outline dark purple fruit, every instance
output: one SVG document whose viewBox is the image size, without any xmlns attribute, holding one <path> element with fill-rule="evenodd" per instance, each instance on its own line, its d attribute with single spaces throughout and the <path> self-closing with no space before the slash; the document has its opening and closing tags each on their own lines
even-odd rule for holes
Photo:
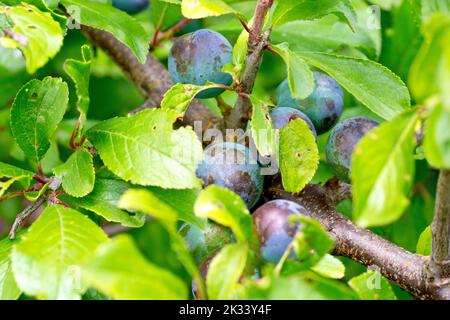
<svg viewBox="0 0 450 320">
<path fill-rule="evenodd" d="M 311 130 L 314 136 L 317 137 L 317 134 L 314 126 L 310 119 L 302 112 L 296 109 L 288 107 L 284 107 L 282 108 L 275 108 L 271 111 L 270 115 L 275 129 L 281 129 L 287 125 L 291 121 L 301 118 L 307 123 Z"/>
<path fill-rule="evenodd" d="M 205 29 L 201 29 L 192 33 L 186 34 L 178 38 L 171 50 L 168 61 L 169 72 L 174 83 L 182 83 L 199 85 L 203 85 L 207 82 L 211 82 L 224 85 L 230 85 L 232 81 L 231 75 L 222 71 L 222 67 L 232 61 L 232 47 L 228 40 L 220 34 L 214 31 Z M 211 98 L 217 96 L 224 90 L 215 88 L 206 90 L 197 95 L 197 98 Z"/>
<path fill-rule="evenodd" d="M 205 149 L 204 154 L 204 161 L 199 164 L 196 175 L 204 181 L 205 187 L 209 185 L 214 184 L 227 188 L 239 195 L 244 201 L 249 208 L 253 207 L 260 197 L 263 189 L 263 177 L 261 174 L 261 169 L 256 159 L 252 155 L 250 149 L 240 144 L 228 142 L 224 143 L 212 145 Z"/>
<path fill-rule="evenodd" d="M 318 134 L 322 134 L 330 130 L 338 121 L 342 114 L 343 106 L 343 98 L 344 94 L 342 88 L 334 79 L 323 73 L 319 72 L 314 72 L 315 86 L 313 93 L 305 99 L 301 100 L 297 100 L 292 97 L 287 80 L 281 83 L 277 90 L 277 107 L 289 107 L 297 109 L 306 114 L 312 122 Z"/>
<path fill-rule="evenodd" d="M 198 264 L 202 263 L 210 254 L 222 248 L 227 244 L 231 243 L 234 239 L 233 234 L 230 229 L 209 221 L 203 230 L 197 227 L 187 223 L 182 226 L 180 233 L 183 237 L 190 253 L 193 257 L 195 262 Z"/>
<path fill-rule="evenodd" d="M 266 262 L 278 263 L 299 229 L 299 223 L 290 223 L 289 218 L 292 215 L 307 215 L 307 210 L 301 205 L 291 201 L 278 199 L 268 202 L 257 209 L 253 214 L 253 219 L 260 243 L 262 257 Z"/>
<path fill-rule="evenodd" d="M 146 9 L 149 5 L 150 1 L 148 0 L 113 0 L 112 4 L 115 7 L 130 14 L 135 14 L 140 12 Z"/>
<path fill-rule="evenodd" d="M 349 173 L 351 168 L 351 159 L 353 151 L 358 142 L 362 139 L 365 134 L 378 126 L 377 122 L 368 118 L 362 117 L 357 117 L 353 118 L 347 119 L 335 127 L 330 135 L 326 145 L 326 158 L 338 178 L 346 182 L 350 181 Z"/>
</svg>

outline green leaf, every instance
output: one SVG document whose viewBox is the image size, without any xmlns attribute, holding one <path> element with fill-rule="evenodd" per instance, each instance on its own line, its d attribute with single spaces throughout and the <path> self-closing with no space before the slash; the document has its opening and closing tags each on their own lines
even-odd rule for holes
<svg viewBox="0 0 450 320">
<path fill-rule="evenodd" d="M 115 174 L 121 178 L 135 184 L 159 186 L 164 188 L 185 189 L 194 188 L 201 185 L 195 174 L 196 167 L 202 156 L 202 146 L 192 128 L 181 128 L 174 131 L 172 126 L 177 114 L 159 109 L 148 109 L 129 117 L 118 117 L 100 123 L 87 131 L 86 135 L 98 151 L 100 156 L 107 167 Z"/>
<path fill-rule="evenodd" d="M 383 277 L 379 272 L 375 271 L 369 271 L 356 277 L 352 278 L 349 282 L 350 287 L 357 293 L 360 299 L 365 300 L 395 300 L 397 299 L 388 280 Z"/>
<path fill-rule="evenodd" d="M 367 22 L 366 16 L 360 18 L 359 26 L 357 32 L 352 32 L 346 24 L 342 23 L 332 16 L 328 16 L 322 19 L 311 21 L 296 21 L 290 22 L 274 29 L 271 35 L 271 43 L 280 43 L 285 42 L 289 43 L 291 51 L 323 52 L 349 55 L 349 48 L 353 48 L 359 51 L 359 57 L 363 57 L 362 53 L 370 59 L 377 59 L 379 50 L 376 39 L 371 35 L 372 30 L 367 30 L 363 28 Z M 367 8 L 362 12 L 366 13 Z"/>
<path fill-rule="evenodd" d="M 57 167 L 53 170 L 54 174 L 62 180 L 62 188 L 70 195 L 76 197 L 83 197 L 90 193 L 94 189 L 95 173 L 92 154 L 83 148 L 79 148 L 71 155 L 65 163 Z"/>
<path fill-rule="evenodd" d="M 90 102 L 89 90 L 90 74 L 91 64 L 90 49 L 87 45 L 83 45 L 81 49 L 83 58 L 83 60 L 81 61 L 73 59 L 67 59 L 63 66 L 65 71 L 70 77 L 74 83 L 76 88 L 77 96 L 77 108 L 80 114 L 79 122 L 77 124 L 79 132 L 81 132 L 85 124 Z"/>
<path fill-rule="evenodd" d="M 236 42 L 233 48 L 233 64 L 239 73 L 240 73 L 240 71 L 244 70 L 245 64 L 245 59 L 247 54 L 249 33 L 245 30 L 243 30 L 240 34 L 236 41 Z"/>
<path fill-rule="evenodd" d="M 30 5 L 34 6 L 43 12 L 49 12 L 55 21 L 59 22 L 59 23 L 63 29 L 64 28 L 67 22 L 67 18 L 62 14 L 56 12 L 51 9 L 55 9 L 57 5 L 56 1 L 60 1 L 58 0 L 4 0 L 0 1 L 2 2 L 8 6 L 19 6 L 23 4 L 21 3 L 26 3 Z"/>
<path fill-rule="evenodd" d="M 431 255 L 432 247 L 432 235 L 431 228 L 429 225 L 422 233 L 420 236 L 417 244 L 416 253 L 422 255 L 426 256 L 430 256 Z"/>
<path fill-rule="evenodd" d="M 194 211 L 197 216 L 210 219 L 217 223 L 230 228 L 234 233 L 238 241 L 247 242 L 247 241 L 254 242 L 255 237 L 252 218 L 246 206 L 241 198 L 230 190 L 214 185 L 212 185 L 201 191 L 194 206 Z"/>
<path fill-rule="evenodd" d="M 340 260 L 329 254 L 325 254 L 321 260 L 314 266 L 310 269 L 323 277 L 335 279 L 342 279 L 345 275 L 345 266 Z"/>
<path fill-rule="evenodd" d="M 45 77 L 42 81 L 34 79 L 29 82 L 18 92 L 11 109 L 11 127 L 12 133 L 25 155 L 35 162 L 41 160 L 50 147 L 50 140 L 56 130 L 57 126 L 64 116 L 67 107 L 68 99 L 68 88 L 66 83 L 60 78 Z"/>
<path fill-rule="evenodd" d="M 448 129 L 450 125 L 450 111 L 445 110 L 441 105 L 434 108 L 427 120 L 426 125 L 424 141 L 424 149 L 426 158 L 433 167 L 442 168 L 450 169 L 450 133 Z"/>
<path fill-rule="evenodd" d="M 33 172 L 17 167 L 11 165 L 6 163 L 0 162 L 0 178 L 5 178 L 22 177 L 19 181 L 21 182 L 22 186 L 22 187 L 27 188 L 30 184 L 30 182 L 32 178 L 35 174 Z"/>
<path fill-rule="evenodd" d="M 279 164 L 282 176 L 283 187 L 286 191 L 296 193 L 301 191 L 314 176 L 319 164 L 319 153 L 315 137 L 306 122 L 302 119 L 298 119 L 291 122 L 286 126 L 281 129 L 280 136 L 280 145 Z"/>
<path fill-rule="evenodd" d="M 23 56 L 19 49 L 7 49 L 0 45 L 0 87 L 2 88 L 0 92 L 0 105 L 6 105 L 10 100 L 19 90 L 24 83 L 28 80 L 29 76 L 25 69 L 25 61 Z M 7 110 L 3 109 L 2 111 L 4 112 Z"/>
<path fill-rule="evenodd" d="M 170 222 L 175 222 L 179 220 L 190 223 L 200 228 L 204 227 L 206 223 L 206 220 L 195 216 L 193 209 L 195 201 L 200 191 L 195 189 L 179 190 L 163 189 L 155 187 L 151 187 L 147 189 L 130 189 L 121 197 L 119 206 L 123 208 L 127 208 L 148 214 L 160 220 L 164 220 Z"/>
<path fill-rule="evenodd" d="M 31 180 L 35 173 L 4 163 L 0 162 L 0 178 L 9 178 L 4 181 L 0 181 L 0 198 L 4 194 L 13 183 L 17 181 L 21 184 L 23 188 L 27 188 L 30 184 Z"/>
<path fill-rule="evenodd" d="M 6 238 L 0 241 L 0 300 L 15 300 L 19 298 L 21 291 L 18 287 L 14 278 L 11 266 L 11 253 L 13 245 L 19 241 Z"/>
<path fill-rule="evenodd" d="M 392 26 L 383 39 L 383 49 L 381 59 L 384 65 L 388 67 L 403 79 L 407 79 L 410 68 L 423 42 L 423 37 L 421 33 L 423 4 L 429 1 L 403 0 L 400 6 L 395 8 L 392 12 Z"/>
<path fill-rule="evenodd" d="M 246 287 L 247 299 L 256 300 L 346 300 L 355 299 L 356 295 L 350 288 L 339 281 L 322 278 L 311 272 L 304 272 L 286 277 L 267 277 L 262 279 L 257 282 L 252 282 Z"/>
<path fill-rule="evenodd" d="M 208 299 L 221 300 L 231 299 L 238 285 L 238 282 L 245 268 L 249 249 L 247 243 L 236 243 L 225 246 L 213 259 L 209 267 L 206 279 L 207 285 Z"/>
<path fill-rule="evenodd" d="M 267 104 L 260 100 L 253 97 L 250 97 L 253 107 L 252 111 L 251 126 L 252 137 L 257 149 L 261 155 L 266 156 L 273 155 L 277 153 L 278 140 L 278 132 L 273 127 L 272 121 L 270 117 L 269 109 Z"/>
<path fill-rule="evenodd" d="M 415 145 L 415 128 L 418 117 L 413 109 L 404 113 L 392 120 L 384 123 L 364 136 L 355 148 L 352 158 L 351 168 L 352 186 L 354 205 L 353 217 L 358 225 L 364 227 L 385 225 L 396 221 L 403 213 L 409 202 L 408 195 L 414 180 L 415 162 L 413 156 Z"/>
<path fill-rule="evenodd" d="M 22 237 L 20 242 L 12 250 L 12 268 L 19 288 L 27 294 L 43 299 L 79 299 L 86 287 L 80 278 L 80 267 L 93 253 L 98 245 L 108 240 L 107 236 L 101 229 L 85 216 L 74 210 L 58 206 L 49 206 Z"/>
<path fill-rule="evenodd" d="M 24 194 L 25 198 L 29 201 L 34 202 L 38 200 L 47 190 L 50 183 L 51 182 L 48 182 L 42 186 L 40 190 L 36 191 L 26 191 Z"/>
<path fill-rule="evenodd" d="M 236 11 L 223 1 L 221 0 L 182 0 L 181 7 L 183 16 L 187 18 L 193 19 L 197 19 L 215 16 L 218 16 L 235 12 Z"/>
<path fill-rule="evenodd" d="M 182 0 L 160 0 L 160 1 L 168 3 L 177 4 L 181 4 L 182 2 Z"/>
<path fill-rule="evenodd" d="M 0 181 L 0 197 L 3 196 L 3 195 L 9 188 L 15 182 L 28 177 L 23 176 L 20 176 L 18 177 L 14 177 L 9 179 L 5 181 Z"/>
<path fill-rule="evenodd" d="M 436 94 L 440 94 L 445 109 L 450 112 L 450 94 L 448 89 L 450 85 L 450 46 L 448 40 L 450 37 L 450 15 L 438 14 L 434 14 L 430 19 L 423 27 L 423 32 L 425 36 L 425 40 L 411 68 L 409 76 L 409 85 L 414 96 L 418 101 L 423 102 L 428 98 Z"/>
<path fill-rule="evenodd" d="M 122 235 L 117 237 L 113 240 L 100 246 L 97 250 L 94 258 L 89 261 L 82 269 L 82 273 L 83 277 L 89 285 L 99 290 L 105 294 L 113 298 L 123 300 L 129 300 L 188 299 L 188 292 L 185 283 L 175 275 L 147 261 L 138 250 L 133 242 L 131 237 L 127 235 Z"/>
<path fill-rule="evenodd" d="M 327 73 L 338 82 L 357 99 L 375 113 L 385 119 L 391 119 L 403 111 L 410 108 L 410 96 L 407 88 L 401 80 L 389 70 L 376 62 L 362 59 L 331 54 L 311 52 L 299 52 L 300 55 L 309 63 Z"/>
<path fill-rule="evenodd" d="M 109 32 L 120 41 L 130 48 L 140 62 L 145 63 L 149 48 L 150 37 L 138 21 L 126 13 L 108 4 L 98 2 L 81 0 L 61 0 L 62 5 L 64 5 L 70 16 L 80 24 Z"/>
<path fill-rule="evenodd" d="M 10 20 L 15 24 L 11 30 L 13 37 L 3 36 L 0 40 L 0 44 L 8 48 L 19 48 L 23 53 L 26 59 L 26 66 L 28 73 L 33 73 L 38 69 L 45 65 L 49 60 L 54 57 L 61 47 L 63 42 L 63 32 L 59 23 L 55 21 L 49 13 L 43 12 L 34 6 L 24 3 L 19 6 L 9 7 L 0 7 L 0 13 L 5 13 Z"/>
<path fill-rule="evenodd" d="M 289 45 L 286 43 L 282 43 L 277 45 L 272 45 L 272 48 L 281 56 L 285 63 L 287 68 L 287 75 L 289 87 L 293 98 L 301 100 L 306 98 L 310 96 L 313 92 L 315 86 L 315 82 L 313 74 L 305 60 L 301 58 L 298 54 L 289 50 Z"/>
<path fill-rule="evenodd" d="M 315 0 L 305 0 L 299 1 L 283 0 L 275 1 L 276 5 L 272 19 L 274 25 L 281 25 L 290 21 L 301 20 L 313 20 L 330 14 L 334 14 L 344 21 L 354 30 L 356 23 L 356 14 L 351 4 L 348 0 L 323 0 L 319 1 Z"/>
<path fill-rule="evenodd" d="M 393 9 L 401 4 L 402 0 L 370 0 L 371 3 L 379 5 L 383 10 L 387 10 L 388 11 Z M 428 2 L 427 0 L 426 2 Z"/>
<path fill-rule="evenodd" d="M 186 111 L 190 104 L 197 94 L 205 90 L 212 88 L 217 88 L 220 86 L 212 84 L 208 84 L 201 86 L 190 84 L 184 84 L 178 83 L 171 87 L 164 95 L 161 105 L 161 110 L 172 110 L 177 113 L 177 117 L 182 117 Z"/>
<path fill-rule="evenodd" d="M 450 0 L 430 0 L 426 1 L 422 1 L 423 11 L 423 20 L 426 21 L 434 14 L 438 12 L 446 13 L 450 13 Z"/>
<path fill-rule="evenodd" d="M 159 220 L 176 223 L 178 217 L 177 212 L 168 205 L 163 202 L 149 191 L 144 189 L 130 189 L 124 193 L 119 202 L 119 207 L 127 209 L 131 209 L 139 211 L 144 212 L 154 217 Z"/>
<path fill-rule="evenodd" d="M 119 180 L 105 179 L 96 179 L 93 191 L 85 197 L 70 200 L 69 202 L 82 208 L 93 212 L 101 216 L 111 222 L 117 222 L 127 227 L 141 227 L 145 221 L 145 215 L 140 213 L 130 213 L 118 208 L 118 204 L 121 197 L 131 186 L 127 183 Z"/>
<path fill-rule="evenodd" d="M 192 257 L 189 252 L 184 240 L 178 232 L 176 224 L 177 220 L 177 211 L 155 195 L 150 190 L 136 189 L 129 189 L 122 197 L 119 204 L 120 207 L 129 210 L 137 210 L 145 213 L 159 220 L 168 232 L 170 237 L 172 250 L 177 253 L 178 258 L 188 272 L 195 280 L 198 286 L 202 296 L 204 296 L 204 286 L 202 277 Z"/>
<path fill-rule="evenodd" d="M 294 251 L 298 260 L 307 268 L 317 265 L 321 260 L 333 247 L 334 241 L 324 228 L 320 224 L 319 222 L 311 218 L 303 216 L 294 216 L 295 220 L 299 220 L 301 224 L 300 231 L 296 235 L 293 242 L 292 241 Z"/>
<path fill-rule="evenodd" d="M 206 220 L 202 218 L 196 216 L 194 212 L 194 205 L 199 193 L 200 193 L 200 189 L 184 189 L 180 190 L 172 189 L 165 189 L 157 187 L 148 187 L 147 189 L 156 197 L 161 201 L 165 203 L 173 209 L 177 213 L 178 219 L 196 226 L 202 229 L 206 224 Z"/>
</svg>

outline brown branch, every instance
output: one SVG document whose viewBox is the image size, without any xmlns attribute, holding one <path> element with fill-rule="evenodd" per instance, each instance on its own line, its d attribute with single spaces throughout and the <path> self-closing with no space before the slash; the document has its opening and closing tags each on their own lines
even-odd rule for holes
<svg viewBox="0 0 450 320">
<path fill-rule="evenodd" d="M 266 197 L 270 199 L 282 198 L 300 203 L 307 209 L 311 216 L 321 223 L 335 240 L 334 254 L 348 257 L 364 265 L 376 268 L 386 278 L 396 283 L 409 292 L 422 299 L 450 299 L 450 289 L 442 284 L 430 284 L 424 271 L 429 259 L 423 256 L 411 253 L 380 237 L 368 230 L 357 227 L 348 219 L 336 211 L 329 201 L 330 197 L 326 188 L 316 185 L 307 186 L 299 195 L 294 195 L 284 191 L 279 180 L 275 180 L 267 190 Z"/>
<path fill-rule="evenodd" d="M 82 30 L 91 42 L 105 51 L 117 64 L 138 88 L 146 99 L 145 103 L 140 107 L 132 111 L 131 113 L 139 112 L 145 108 L 152 108 L 159 107 L 164 94 L 173 84 L 167 69 L 150 53 L 145 64 L 140 63 L 130 49 L 120 42 L 111 34 L 100 30 L 91 28 L 86 26 L 82 26 Z M 187 111 L 182 122 L 185 125 L 193 125 L 196 121 L 201 121 L 203 131 L 209 128 L 217 127 L 222 129 L 222 119 L 217 117 L 199 101 L 194 99 Z"/>
<path fill-rule="evenodd" d="M 450 171 L 441 169 L 438 181 L 436 199 L 436 204 L 434 218 L 431 226 L 432 234 L 432 252 L 428 270 L 430 279 L 430 281 L 438 282 L 443 281 L 450 276 L 450 194 Z"/>
<path fill-rule="evenodd" d="M 89 40 L 105 51 L 134 83 L 149 102 L 152 107 L 157 107 L 162 99 L 163 95 L 172 84 L 168 72 L 160 62 L 151 55 L 149 55 L 145 64 L 141 64 L 129 48 L 115 38 L 112 34 L 82 25 L 82 30 Z"/>
<path fill-rule="evenodd" d="M 35 202 L 34 202 L 17 215 L 17 216 L 13 224 L 9 233 L 9 239 L 13 240 L 15 237 L 16 233 L 19 228 L 23 226 L 23 225 L 30 216 L 40 208 L 40 206 L 47 200 L 43 197 L 41 197 Z"/>
<path fill-rule="evenodd" d="M 247 53 L 245 61 L 246 67 L 241 80 L 240 87 L 240 91 L 248 95 L 252 93 L 257 73 L 261 65 L 263 54 L 268 44 L 271 30 L 269 29 L 263 35 L 263 29 L 266 16 L 273 3 L 273 0 L 259 0 L 256 6 L 253 20 L 249 35 Z M 249 118 L 251 117 L 251 104 L 248 98 L 242 95 L 239 95 L 235 107 L 225 120 L 226 128 L 233 129 L 245 128 Z"/>
</svg>

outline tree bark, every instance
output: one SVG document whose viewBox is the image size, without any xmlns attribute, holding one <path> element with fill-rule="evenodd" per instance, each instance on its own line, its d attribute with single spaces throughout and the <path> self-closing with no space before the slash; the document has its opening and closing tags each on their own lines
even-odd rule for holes
<svg viewBox="0 0 450 320">
<path fill-rule="evenodd" d="M 431 227 L 432 235 L 432 251 L 428 271 L 429 280 L 432 282 L 436 282 L 445 281 L 450 275 L 450 205 L 450 171 L 442 169 L 440 173 L 437 186 L 435 213 Z"/>
</svg>

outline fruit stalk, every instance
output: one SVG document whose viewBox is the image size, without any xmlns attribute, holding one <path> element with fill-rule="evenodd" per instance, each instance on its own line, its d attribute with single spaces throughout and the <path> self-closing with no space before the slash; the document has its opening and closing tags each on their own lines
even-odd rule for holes
<svg viewBox="0 0 450 320">
<path fill-rule="evenodd" d="M 264 52 L 268 45 L 271 31 L 270 29 L 263 33 L 263 30 L 266 16 L 273 3 L 273 0 L 259 0 L 256 6 L 252 25 L 249 33 L 248 46 L 245 62 L 246 67 L 241 80 L 239 91 L 248 94 L 252 93 L 257 73 L 261 64 Z M 246 125 L 251 115 L 251 104 L 248 98 L 242 95 L 239 95 L 235 107 L 225 120 L 226 128 L 233 129 L 245 128 Z"/>
</svg>

